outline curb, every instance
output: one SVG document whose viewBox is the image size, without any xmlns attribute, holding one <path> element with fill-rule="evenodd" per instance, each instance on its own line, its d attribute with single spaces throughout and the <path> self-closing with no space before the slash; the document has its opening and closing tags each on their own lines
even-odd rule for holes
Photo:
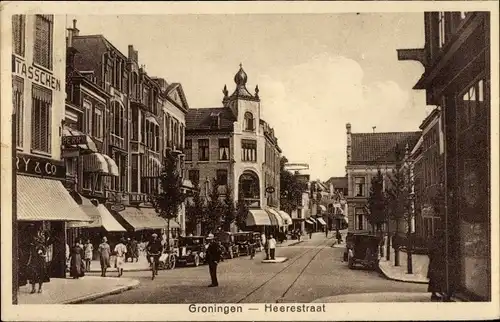
<svg viewBox="0 0 500 322">
<path fill-rule="evenodd" d="M 138 287 L 140 283 L 138 280 L 133 280 L 129 285 L 121 286 L 114 289 L 110 291 L 105 291 L 80 297 L 80 298 L 70 300 L 62 302 L 62 304 L 80 304 L 84 302 L 93 300 L 104 297 L 110 295 L 118 294 Z"/>
<path fill-rule="evenodd" d="M 382 267 L 382 266 L 379 261 L 378 268 L 379 268 L 378 270 L 386 279 L 401 282 L 417 284 L 428 284 L 428 281 L 422 281 L 406 280 L 404 279 L 391 277 Z"/>
<path fill-rule="evenodd" d="M 303 243 L 305 241 L 296 241 L 298 242 L 294 242 L 289 244 L 285 246 L 282 247 L 293 246 Z"/>
<path fill-rule="evenodd" d="M 124 269 L 123 272 L 134 272 L 149 271 L 152 269 L 148 267 L 149 268 L 140 268 Z M 88 273 L 101 273 L 101 271 L 99 270 L 92 270 L 89 272 L 85 272 Z M 117 277 L 115 276 L 110 276 L 106 275 L 106 277 Z M 117 271 L 112 271 L 110 272 L 114 273 Z M 107 271 L 106 274 L 107 274 L 111 271 Z M 114 269 L 116 269 L 115 267 Z"/>
</svg>

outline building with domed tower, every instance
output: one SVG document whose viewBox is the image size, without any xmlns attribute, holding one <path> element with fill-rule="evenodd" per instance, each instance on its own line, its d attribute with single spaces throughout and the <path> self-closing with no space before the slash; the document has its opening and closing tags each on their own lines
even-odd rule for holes
<svg viewBox="0 0 500 322">
<path fill-rule="evenodd" d="M 217 183 L 217 188 L 223 197 L 228 190 L 232 195 L 234 200 L 238 200 L 241 194 L 247 204 L 250 212 L 246 222 L 249 227 L 285 226 L 292 219 L 279 211 L 279 179 L 281 150 L 273 129 L 268 123 L 261 118 L 261 103 L 257 84 L 253 94 L 247 89 L 248 76 L 241 65 L 234 77 L 235 88 L 231 95 L 224 84 L 222 106 L 206 108 L 190 109 L 186 117 L 185 164 L 186 176 L 201 189 L 202 196 L 207 197 L 214 185 L 213 178 Z"/>
</svg>

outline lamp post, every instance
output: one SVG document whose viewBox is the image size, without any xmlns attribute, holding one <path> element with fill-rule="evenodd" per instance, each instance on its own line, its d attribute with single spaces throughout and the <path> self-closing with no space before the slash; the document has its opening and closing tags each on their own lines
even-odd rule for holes
<svg viewBox="0 0 500 322">
<path fill-rule="evenodd" d="M 16 165 L 17 151 L 16 145 L 17 131 L 17 125 L 16 120 L 17 116 L 17 112 L 15 107 L 13 107 L 12 112 L 12 122 L 11 126 L 12 130 L 11 137 L 12 165 L 12 259 L 12 298 L 13 304 L 18 304 L 18 292 L 19 284 L 18 277 L 19 265 L 18 242 L 18 233 L 17 210 L 17 169 Z"/>
<path fill-rule="evenodd" d="M 408 196 L 407 223 L 408 228 L 407 231 L 407 274 L 413 274 L 412 257 L 413 238 L 412 237 L 412 221 L 414 214 L 414 209 L 415 197 L 414 186 L 413 165 L 413 161 L 411 158 L 408 160 L 408 164 L 409 186 L 410 192 Z"/>
</svg>

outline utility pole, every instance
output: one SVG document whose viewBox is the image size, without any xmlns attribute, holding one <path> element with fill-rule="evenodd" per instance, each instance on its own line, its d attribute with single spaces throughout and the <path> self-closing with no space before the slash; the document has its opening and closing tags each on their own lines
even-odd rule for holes
<svg viewBox="0 0 500 322">
<path fill-rule="evenodd" d="M 412 221 L 414 213 L 414 202 L 415 198 L 413 173 L 412 169 L 413 165 L 413 161 L 410 155 L 410 159 L 408 159 L 408 164 L 409 186 L 410 191 L 407 210 L 407 224 L 408 228 L 407 233 L 407 274 L 413 274 L 412 257 L 412 249 L 413 245 L 412 232 Z"/>
<path fill-rule="evenodd" d="M 18 232 L 17 209 L 17 168 L 16 164 L 17 154 L 17 141 L 16 143 L 17 135 L 17 123 L 16 125 L 17 112 L 15 106 L 12 111 L 12 122 L 11 126 L 12 130 L 11 137 L 12 165 L 12 301 L 13 305 L 18 304 L 18 293 L 19 283 L 18 279 L 19 273 L 19 265 L 18 242 Z"/>
</svg>

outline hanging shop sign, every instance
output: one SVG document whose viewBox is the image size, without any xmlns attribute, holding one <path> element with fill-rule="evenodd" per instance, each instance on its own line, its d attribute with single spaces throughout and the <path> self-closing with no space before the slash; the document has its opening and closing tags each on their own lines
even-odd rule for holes
<svg viewBox="0 0 500 322">
<path fill-rule="evenodd" d="M 88 143 L 88 137 L 85 135 L 77 135 L 73 136 L 63 136 L 61 140 L 62 140 L 62 145 L 67 146 L 79 145 Z"/>
<path fill-rule="evenodd" d="M 17 153 L 16 158 L 16 169 L 18 174 L 25 174 L 42 177 L 57 179 L 61 179 L 61 180 L 66 178 L 66 170 L 64 162 L 45 158 L 37 157 L 27 154 Z"/>
<path fill-rule="evenodd" d="M 50 73 L 36 66 L 32 65 L 27 65 L 25 61 L 18 57 L 12 54 L 12 72 L 16 75 L 29 80 L 39 85 L 43 86 L 52 90 L 61 91 L 61 81 Z"/>
<path fill-rule="evenodd" d="M 275 188 L 271 186 L 269 186 L 266 188 L 266 192 L 268 193 L 272 193 L 271 194 L 275 192 Z"/>
</svg>

